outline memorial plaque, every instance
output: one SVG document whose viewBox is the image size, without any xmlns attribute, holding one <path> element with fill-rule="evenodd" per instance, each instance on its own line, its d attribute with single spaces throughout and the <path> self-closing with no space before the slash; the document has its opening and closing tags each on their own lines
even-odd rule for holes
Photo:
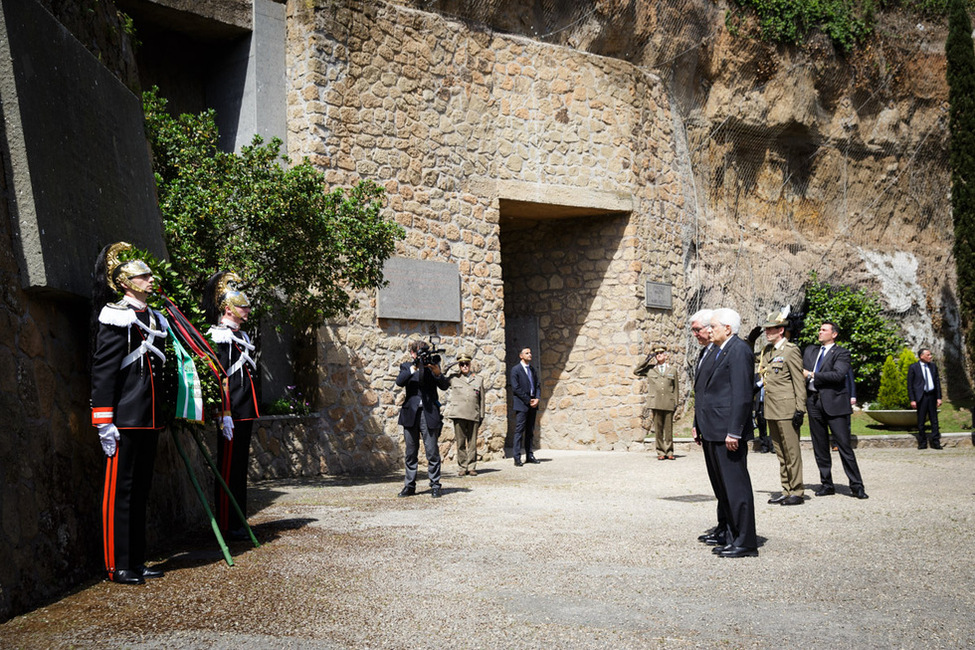
<svg viewBox="0 0 975 650">
<path fill-rule="evenodd" d="M 461 299 L 459 267 L 455 264 L 402 258 L 390 258 L 384 266 L 384 278 L 389 284 L 378 292 L 377 312 L 378 318 L 451 322 L 461 322 Z"/>
<path fill-rule="evenodd" d="M 647 308 L 660 309 L 664 309 L 668 310 L 672 309 L 672 285 L 669 283 L 665 283 L 646 281 L 645 305 Z"/>
</svg>

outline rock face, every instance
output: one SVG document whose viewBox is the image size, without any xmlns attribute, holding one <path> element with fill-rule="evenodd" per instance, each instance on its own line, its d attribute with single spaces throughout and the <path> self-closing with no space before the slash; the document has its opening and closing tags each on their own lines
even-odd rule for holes
<svg viewBox="0 0 975 650">
<path fill-rule="evenodd" d="M 688 205 L 684 233 L 684 260 L 690 307 L 724 305 L 739 309 L 748 325 L 787 302 L 798 308 L 811 270 L 830 283 L 847 284 L 878 292 L 890 316 L 901 324 L 908 346 L 930 345 L 947 366 L 951 394 L 958 397 L 970 390 L 962 367 L 952 250 L 944 46 L 945 26 L 894 13 L 880 14 L 876 37 L 852 54 L 843 56 L 820 34 L 801 48 L 767 45 L 747 23 L 733 36 L 725 25 L 725 5 L 697 0 L 673 0 L 651 3 L 628 0 L 583 1 L 510 3 L 499 0 L 471 3 L 422 1 L 398 3 L 438 11 L 497 29 L 628 61 L 652 71 L 665 80 L 672 109 L 677 150 L 685 153 L 676 165 Z"/>
</svg>

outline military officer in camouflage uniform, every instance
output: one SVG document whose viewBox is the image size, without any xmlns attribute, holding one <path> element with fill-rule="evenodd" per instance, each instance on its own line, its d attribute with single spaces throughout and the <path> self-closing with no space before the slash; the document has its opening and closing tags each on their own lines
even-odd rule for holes
<svg viewBox="0 0 975 650">
<path fill-rule="evenodd" d="M 476 463 L 477 455 L 476 446 L 478 429 L 485 415 L 485 390 L 482 378 L 472 373 L 472 357 L 463 353 L 456 361 L 460 371 L 450 375 L 451 382 L 447 395 L 448 405 L 444 416 L 453 420 L 455 436 L 456 454 L 459 476 L 477 476 Z"/>
<path fill-rule="evenodd" d="M 665 346 L 657 346 L 651 350 L 652 361 L 650 357 L 633 372 L 638 375 L 646 377 L 648 382 L 648 405 L 653 411 L 653 427 L 658 460 L 674 460 L 673 431 L 673 417 L 678 401 L 678 376 L 676 366 L 668 363 L 668 354 Z"/>
<path fill-rule="evenodd" d="M 799 432 L 805 412 L 806 391 L 803 370 L 802 354 L 798 347 L 785 337 L 789 306 L 778 313 L 770 313 L 764 326 L 767 343 L 759 356 L 759 375 L 765 390 L 765 415 L 780 465 L 780 476 L 782 487 L 782 494 L 771 498 L 767 503 L 787 506 L 803 504 L 803 490 L 802 465 L 799 442 Z"/>
</svg>

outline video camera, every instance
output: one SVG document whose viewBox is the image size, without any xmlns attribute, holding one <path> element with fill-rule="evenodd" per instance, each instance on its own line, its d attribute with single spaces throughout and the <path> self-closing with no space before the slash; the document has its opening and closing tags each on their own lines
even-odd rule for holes
<svg viewBox="0 0 975 650">
<path fill-rule="evenodd" d="M 438 348 L 440 341 L 440 337 L 436 335 L 430 336 L 430 342 L 429 346 L 425 344 L 418 349 L 416 359 L 418 366 L 439 365 L 442 360 L 441 354 L 445 353 L 446 349 Z"/>
</svg>

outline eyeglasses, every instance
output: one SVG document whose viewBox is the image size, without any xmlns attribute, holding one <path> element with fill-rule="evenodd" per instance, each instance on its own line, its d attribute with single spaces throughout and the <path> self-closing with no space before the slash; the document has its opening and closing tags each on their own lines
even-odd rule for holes
<svg viewBox="0 0 975 650">
<path fill-rule="evenodd" d="M 711 326 L 704 326 L 702 327 L 692 327 L 691 330 L 693 333 L 697 333 L 702 331 L 704 330 L 711 329 Z"/>
</svg>

